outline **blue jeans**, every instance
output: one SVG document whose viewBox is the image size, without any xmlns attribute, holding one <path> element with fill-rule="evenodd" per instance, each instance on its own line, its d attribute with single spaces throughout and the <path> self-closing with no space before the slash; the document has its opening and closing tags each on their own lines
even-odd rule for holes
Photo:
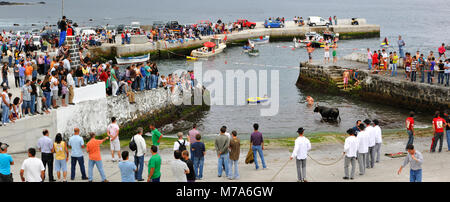
<svg viewBox="0 0 450 202">
<path fill-rule="evenodd" d="M 89 160 L 88 171 L 89 181 L 92 181 L 93 179 L 93 169 L 95 164 L 101 176 L 103 182 L 104 181 L 106 180 L 106 177 L 104 173 L 102 161 L 101 160 L 99 161 Z"/>
<path fill-rule="evenodd" d="M 394 76 L 394 72 L 395 72 L 395 76 L 397 76 L 397 63 L 393 63 L 392 68 L 392 72 L 391 76 Z"/>
<path fill-rule="evenodd" d="M 195 157 L 193 158 L 194 170 L 196 174 L 196 178 L 200 178 L 200 180 L 203 176 L 203 169 L 204 161 L 204 157 Z"/>
<path fill-rule="evenodd" d="M 22 87 L 23 86 L 25 81 L 25 77 L 23 76 L 19 76 L 19 86 Z"/>
<path fill-rule="evenodd" d="M 257 153 L 255 152 L 258 152 L 262 162 L 263 168 L 266 168 L 266 166 L 263 154 L 262 147 L 261 145 L 258 146 L 252 145 L 253 155 L 256 168 L 256 169 L 260 169 L 259 168 L 257 157 Z"/>
<path fill-rule="evenodd" d="M 37 72 L 38 71 L 34 70 L 32 72 L 32 78 L 37 78 Z"/>
<path fill-rule="evenodd" d="M 27 101 L 28 100 L 24 100 L 22 106 L 23 114 L 28 114 L 28 110 L 26 109 L 30 108 L 31 110 L 31 100 Z"/>
<path fill-rule="evenodd" d="M 443 72 L 439 72 L 438 75 L 438 84 L 444 84 L 444 73 Z"/>
<path fill-rule="evenodd" d="M 75 179 L 76 167 L 77 161 L 79 164 L 82 176 L 82 179 L 86 179 L 87 178 L 86 176 L 84 162 L 84 158 L 83 156 L 79 157 L 75 157 L 71 156 L 71 180 L 73 180 Z"/>
<path fill-rule="evenodd" d="M 411 81 L 414 82 L 416 81 L 417 71 L 411 71 Z"/>
<path fill-rule="evenodd" d="M 450 73 L 445 73 L 446 81 L 446 85 L 449 86 L 450 77 Z"/>
<path fill-rule="evenodd" d="M 229 164 L 230 170 L 230 176 L 234 178 L 235 179 L 239 179 L 240 175 L 239 177 L 238 164 L 238 160 L 230 160 L 230 166 Z M 234 170 L 234 174 L 233 176 L 233 171 Z M 234 165 L 234 169 L 233 169 L 233 165 Z"/>
<path fill-rule="evenodd" d="M 134 162 L 137 168 L 137 172 L 135 172 L 135 179 L 137 180 L 141 180 L 143 179 L 142 176 L 144 165 L 144 155 L 140 156 L 135 156 L 134 158 Z"/>
<path fill-rule="evenodd" d="M 2 124 L 9 123 L 9 116 L 8 118 L 9 112 L 9 107 L 4 104 L 0 105 L 2 106 Z"/>
<path fill-rule="evenodd" d="M 407 130 L 408 138 L 408 140 L 407 145 L 412 144 L 413 144 L 414 138 L 413 132 L 411 130 Z"/>
<path fill-rule="evenodd" d="M 64 44 L 66 37 L 66 31 L 61 31 L 60 34 L 59 46 L 57 47 L 59 47 L 63 44 Z"/>
<path fill-rule="evenodd" d="M 424 71 L 422 66 L 421 73 L 421 83 L 424 83 L 425 79 L 425 71 Z"/>
<path fill-rule="evenodd" d="M 372 59 L 368 59 L 368 70 L 371 70 L 372 68 Z"/>
<path fill-rule="evenodd" d="M 35 107 L 36 99 L 36 95 L 31 95 L 31 99 L 30 108 L 31 114 L 34 114 L 35 112 Z"/>
<path fill-rule="evenodd" d="M 448 147 L 448 151 L 450 151 L 450 130 L 447 130 L 446 132 L 446 136 Z"/>
<path fill-rule="evenodd" d="M 410 182 L 422 182 L 422 169 L 416 170 L 412 170 L 411 168 L 410 173 Z"/>
<path fill-rule="evenodd" d="M 145 80 L 145 88 L 146 90 L 150 90 L 151 88 L 151 76 L 150 75 L 146 75 Z"/>
<path fill-rule="evenodd" d="M 9 87 L 8 77 L 7 79 L 7 77 L 3 77 L 2 80 L 1 86 L 2 84 L 2 87 L 5 82 L 6 84 L 6 86 Z"/>
<path fill-rule="evenodd" d="M 152 80 L 151 78 L 152 83 L 151 88 L 154 89 L 152 88 L 157 88 L 158 80 L 158 76 L 156 74 L 152 74 L 151 76 Z"/>
<path fill-rule="evenodd" d="M 160 182 L 160 177 L 153 179 L 150 180 L 153 182 Z"/>
<path fill-rule="evenodd" d="M 404 51 L 403 53 L 403 48 L 399 48 L 399 54 L 400 58 L 405 58 Z"/>
<path fill-rule="evenodd" d="M 43 92 L 45 99 L 46 97 L 46 101 L 45 105 L 46 103 L 46 108 L 50 108 L 51 104 L 51 92 L 47 92 L 45 91 Z"/>
<path fill-rule="evenodd" d="M 145 88 L 146 78 L 143 76 L 142 75 L 140 82 L 140 88 L 141 92 L 143 90 L 145 90 Z"/>
<path fill-rule="evenodd" d="M 427 83 L 430 84 L 432 83 L 432 73 L 431 72 L 427 72 Z"/>
<path fill-rule="evenodd" d="M 218 159 L 218 176 L 220 177 L 222 176 L 223 166 L 224 164 L 225 169 L 225 173 L 228 178 L 231 178 L 229 168 L 229 153 L 225 153 L 227 154 L 221 154 L 219 158 Z"/>
</svg>

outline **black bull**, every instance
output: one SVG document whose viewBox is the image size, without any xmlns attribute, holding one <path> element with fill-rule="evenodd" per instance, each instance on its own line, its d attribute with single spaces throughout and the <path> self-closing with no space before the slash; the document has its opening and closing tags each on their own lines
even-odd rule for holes
<svg viewBox="0 0 450 202">
<path fill-rule="evenodd" d="M 339 109 L 337 108 L 332 108 L 321 106 L 316 106 L 314 110 L 314 112 L 317 112 L 321 114 L 323 120 L 326 121 L 335 121 L 337 122 L 339 117 L 339 121 L 340 123 L 341 119 L 339 115 Z"/>
</svg>

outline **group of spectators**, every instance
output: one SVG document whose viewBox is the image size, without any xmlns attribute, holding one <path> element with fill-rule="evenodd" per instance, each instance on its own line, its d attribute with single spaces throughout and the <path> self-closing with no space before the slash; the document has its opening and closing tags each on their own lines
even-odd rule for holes
<svg viewBox="0 0 450 202">
<path fill-rule="evenodd" d="M 437 84 L 440 85 L 449 86 L 450 74 L 450 58 L 447 58 L 445 54 L 446 51 L 444 42 L 438 49 L 438 55 L 435 55 L 433 51 L 430 51 L 428 55 L 417 51 L 415 55 L 409 52 L 404 53 L 403 46 L 406 46 L 400 35 L 398 43 L 399 47 L 399 54 L 395 51 L 388 51 L 384 49 L 371 52 L 369 48 L 367 49 L 368 67 L 371 72 L 377 74 L 388 74 L 391 76 L 397 76 L 398 74 L 397 70 L 399 66 L 400 59 L 402 59 L 405 73 L 405 79 L 413 82 L 417 82 L 418 72 L 420 73 L 421 83 L 434 84 L 437 76 Z M 383 41 L 388 46 L 387 38 Z"/>
</svg>

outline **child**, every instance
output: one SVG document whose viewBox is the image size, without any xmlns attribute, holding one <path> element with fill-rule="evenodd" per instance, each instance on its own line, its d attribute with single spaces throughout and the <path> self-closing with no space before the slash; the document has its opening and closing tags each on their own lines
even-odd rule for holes
<svg viewBox="0 0 450 202">
<path fill-rule="evenodd" d="M 22 118 L 21 117 L 20 108 L 19 106 L 20 102 L 20 98 L 16 97 L 15 99 L 14 97 L 13 105 L 11 105 L 10 109 L 11 113 L 10 118 L 11 122 L 13 122 L 14 124 L 15 120 Z"/>
</svg>

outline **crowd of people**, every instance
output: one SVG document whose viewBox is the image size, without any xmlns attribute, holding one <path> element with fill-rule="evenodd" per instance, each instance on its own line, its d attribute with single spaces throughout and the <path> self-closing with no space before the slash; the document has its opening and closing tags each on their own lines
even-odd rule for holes
<svg viewBox="0 0 450 202">
<path fill-rule="evenodd" d="M 43 136 L 37 141 L 37 148 L 28 148 L 28 159 L 23 161 L 20 172 L 21 182 L 40 182 L 46 179 L 45 173 L 47 172 L 49 182 L 61 181 L 67 182 L 69 156 L 71 162 L 70 179 L 75 181 L 76 173 L 76 165 L 78 162 L 82 180 L 94 181 L 93 167 L 97 167 L 102 182 L 108 182 L 104 171 L 100 145 L 105 141 L 110 140 L 110 147 L 112 162 L 118 162 L 122 182 L 134 182 L 139 181 L 160 182 L 162 173 L 169 170 L 162 165 L 162 158 L 159 154 L 161 142 L 163 135 L 152 123 L 149 127 L 152 135 L 151 140 L 151 148 L 147 151 L 147 144 L 142 127 L 137 128 L 136 135 L 132 136 L 129 145 L 130 151 L 122 151 L 119 136 L 120 128 L 115 117 L 111 117 L 111 122 L 107 127 L 107 137 L 98 140 L 95 133 L 89 133 L 89 141 L 85 144 L 84 140 L 80 135 L 80 129 L 75 128 L 72 136 L 65 142 L 60 133 L 56 134 L 55 139 L 50 139 L 48 130 L 43 130 Z M 355 179 L 356 162 L 358 162 L 360 176 L 365 175 L 367 169 L 373 169 L 376 163 L 380 162 L 382 139 L 382 130 L 377 119 L 372 120 L 366 119 L 364 121 L 358 120 L 355 127 L 347 129 L 348 136 L 345 140 L 343 151 L 344 163 L 344 180 L 351 180 Z M 193 124 L 186 136 L 181 132 L 177 133 L 178 138 L 173 145 L 173 158 L 169 164 L 175 182 L 194 182 L 203 179 L 203 168 L 207 149 L 200 133 L 197 129 L 197 125 Z M 239 170 L 239 162 L 241 143 L 236 130 L 228 134 L 226 126 L 222 126 L 214 141 L 214 149 L 217 155 L 217 177 L 226 177 L 231 180 L 240 179 Z M 398 171 L 398 175 L 407 164 L 411 164 L 410 182 L 421 182 L 423 157 L 421 153 L 414 149 L 414 115 L 412 111 L 404 123 L 408 137 L 406 158 Z M 312 144 L 304 135 L 305 128 L 299 128 L 290 160 L 296 159 L 297 182 L 308 182 L 306 175 L 306 161 Z M 435 153 L 439 145 L 438 152 L 442 151 L 444 132 L 446 133 L 448 148 L 450 148 L 450 117 L 447 110 L 441 114 L 438 110 L 432 122 L 434 133 L 431 145 L 430 152 Z M 256 170 L 260 169 L 257 158 L 259 154 L 263 169 L 267 168 L 263 153 L 264 147 L 263 135 L 259 130 L 259 125 L 255 123 L 250 138 L 250 149 L 244 163 L 254 163 Z M 7 152 L 8 144 L 0 142 L 0 182 L 12 182 L 11 166 L 15 163 Z M 144 168 L 144 157 L 148 152 L 152 154 L 147 166 L 147 179 L 143 178 Z M 84 156 L 84 149 L 88 155 L 88 172 L 86 176 Z M 134 162 L 130 161 L 130 152 L 134 152 Z M 38 149 L 41 153 L 41 159 L 35 157 Z M 56 172 L 56 180 L 53 174 L 53 167 Z"/>
<path fill-rule="evenodd" d="M 426 53 L 422 53 L 418 50 L 415 55 L 409 52 L 404 52 L 405 41 L 399 36 L 398 44 L 399 48 L 399 52 L 395 51 L 388 51 L 385 49 L 371 52 L 369 48 L 367 49 L 368 67 L 370 72 L 376 74 L 389 75 L 393 77 L 398 75 L 399 62 L 402 58 L 404 68 L 405 80 L 409 80 L 412 82 L 417 82 L 418 73 L 420 73 L 420 83 L 436 84 L 436 81 L 435 77 L 437 76 L 437 85 L 449 86 L 450 76 L 450 58 L 447 58 L 445 54 L 446 51 L 444 42 L 438 49 L 438 55 L 435 55 L 433 51 L 430 51 L 427 56 Z M 382 42 L 389 45 L 389 43 L 386 37 Z"/>
</svg>

